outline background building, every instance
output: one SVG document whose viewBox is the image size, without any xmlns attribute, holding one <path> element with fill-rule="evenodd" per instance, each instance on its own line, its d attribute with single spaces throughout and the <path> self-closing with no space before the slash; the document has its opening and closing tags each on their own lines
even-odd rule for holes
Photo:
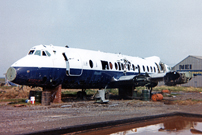
<svg viewBox="0 0 202 135">
<path fill-rule="evenodd" d="M 186 71 L 187 72 L 192 72 L 193 75 L 198 75 L 194 77 L 188 82 L 188 83 L 180 85 L 183 86 L 187 86 L 198 87 L 202 87 L 202 56 L 194 56 L 190 55 L 183 60 L 174 66 L 173 69 L 175 71 L 182 72 Z"/>
</svg>

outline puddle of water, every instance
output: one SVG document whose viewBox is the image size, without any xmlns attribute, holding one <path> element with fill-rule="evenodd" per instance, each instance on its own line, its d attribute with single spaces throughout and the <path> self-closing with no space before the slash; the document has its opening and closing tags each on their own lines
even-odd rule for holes
<svg viewBox="0 0 202 135">
<path fill-rule="evenodd" d="M 114 126 L 107 127 L 98 129 L 96 129 L 86 132 L 81 133 L 81 135 L 106 135 L 136 135 L 134 134 L 143 135 L 147 134 L 152 135 L 187 135 L 198 134 L 202 134 L 202 118 L 190 117 L 176 116 L 172 116 L 174 117 L 159 118 L 155 120 L 151 120 L 147 121 L 130 123 Z"/>
</svg>

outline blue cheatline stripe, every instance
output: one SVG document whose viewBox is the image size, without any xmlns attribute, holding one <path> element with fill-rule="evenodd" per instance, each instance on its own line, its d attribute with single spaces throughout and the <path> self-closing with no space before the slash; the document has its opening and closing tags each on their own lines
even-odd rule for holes
<svg viewBox="0 0 202 135">
<path fill-rule="evenodd" d="M 15 80 L 12 82 L 22 85 L 36 86 L 45 87 L 53 87 L 62 84 L 63 88 L 101 88 L 105 87 L 110 82 L 113 76 L 116 80 L 120 77 L 125 75 L 123 71 L 119 71 L 99 70 L 89 70 L 83 69 L 81 76 L 67 76 L 66 73 L 66 69 L 64 68 L 48 68 L 28 67 L 13 67 L 15 68 L 17 72 L 17 76 Z M 81 69 L 71 69 L 72 73 L 76 75 L 80 74 L 81 73 Z M 137 75 L 139 73 L 135 72 L 127 72 L 126 75 Z"/>
</svg>

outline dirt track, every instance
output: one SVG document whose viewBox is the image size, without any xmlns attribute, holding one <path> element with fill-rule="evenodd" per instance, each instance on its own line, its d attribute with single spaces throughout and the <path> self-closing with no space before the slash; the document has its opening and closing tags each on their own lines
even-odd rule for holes
<svg viewBox="0 0 202 135">
<path fill-rule="evenodd" d="M 66 102 L 59 104 L 52 104 L 49 106 L 34 105 L 30 105 L 25 107 L 14 107 L 11 105 L 6 105 L 6 102 L 2 102 L 0 105 L 0 134 L 22 134 L 51 129 L 70 126 L 92 123 L 99 122 L 115 120 L 131 118 L 145 116 L 168 113 L 173 112 L 184 112 L 202 114 L 202 105 L 201 101 L 197 101 L 202 99 L 202 95 L 197 92 L 189 93 L 180 92 L 176 97 L 165 97 L 164 101 L 158 102 L 147 101 L 133 100 L 112 100 L 107 104 L 98 104 L 93 101 L 84 101 L 70 102 Z M 185 103 L 189 105 L 179 105 L 172 101 L 177 99 L 188 101 L 196 101 L 198 102 Z"/>
</svg>

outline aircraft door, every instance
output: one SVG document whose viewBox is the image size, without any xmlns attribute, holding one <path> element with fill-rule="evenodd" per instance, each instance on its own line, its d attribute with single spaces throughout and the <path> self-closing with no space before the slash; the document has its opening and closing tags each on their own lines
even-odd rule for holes
<svg viewBox="0 0 202 135">
<path fill-rule="evenodd" d="M 77 54 L 71 54 L 70 57 L 66 57 L 68 56 L 64 53 L 63 52 L 64 59 L 65 57 L 66 65 L 66 74 L 70 76 L 81 76 L 83 71 L 82 62 L 82 61 L 79 55 Z"/>
<path fill-rule="evenodd" d="M 69 72 L 70 71 L 69 62 L 67 57 L 65 53 L 62 53 L 63 56 L 66 62 L 66 75 L 69 76 L 70 75 Z"/>
</svg>

